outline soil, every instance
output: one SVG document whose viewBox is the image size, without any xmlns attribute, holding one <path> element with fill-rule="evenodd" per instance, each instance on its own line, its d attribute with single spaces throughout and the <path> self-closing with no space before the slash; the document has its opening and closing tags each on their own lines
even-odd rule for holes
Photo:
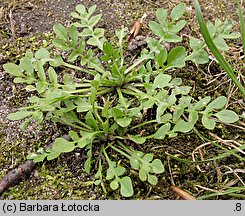
<svg viewBox="0 0 245 216">
<path fill-rule="evenodd" d="M 68 128 L 46 121 L 39 126 L 32 122 L 25 132 L 18 128 L 23 121 L 9 121 L 7 115 L 28 104 L 28 99 L 34 93 L 26 92 L 23 85 L 13 83 L 13 78 L 4 71 L 2 67 L 5 62 L 15 62 L 28 50 L 34 51 L 41 47 L 49 47 L 52 37 L 52 28 L 55 23 L 61 23 L 66 26 L 74 20 L 70 15 L 77 4 L 82 3 L 87 7 L 97 4 L 97 13 L 103 13 L 103 20 L 97 26 L 106 29 L 106 36 L 112 40 L 115 36 L 115 30 L 123 26 L 130 28 L 134 21 L 140 18 L 145 13 L 149 14 L 146 21 L 154 19 L 156 9 L 162 7 L 169 10 L 181 1 L 175 0 L 166 1 L 150 0 L 107 0 L 103 1 L 95 0 L 82 1 L 78 0 L 3 0 L 0 4 L 0 146 L 1 150 L 0 163 L 0 179 L 12 169 L 25 162 L 28 154 L 35 151 L 40 147 L 49 145 L 55 138 L 65 135 Z M 161 175 L 159 183 L 154 187 L 136 180 L 134 184 L 135 194 L 131 199 L 180 199 L 169 188 L 174 183 L 178 186 L 196 196 L 207 194 L 214 190 L 219 191 L 228 184 L 234 187 L 239 187 L 245 181 L 244 162 L 234 157 L 228 157 L 221 160 L 205 163 L 199 166 L 187 164 L 167 157 L 166 152 L 181 158 L 192 160 L 191 155 L 193 150 L 204 143 L 195 133 L 181 135 L 172 139 L 168 139 L 160 143 L 149 143 L 145 149 L 159 157 L 163 162 L 166 169 L 165 173 Z M 76 150 L 75 152 L 64 154 L 56 160 L 37 164 L 35 170 L 30 177 L 9 189 L 1 195 L 0 199 L 123 199 L 118 192 L 109 191 L 106 195 L 102 189 L 93 185 L 93 173 L 89 175 L 85 173 L 83 166 L 85 159 L 82 151 Z M 214 96 L 229 95 L 229 108 L 236 110 L 240 115 L 244 107 L 243 97 L 236 91 L 232 95 L 233 86 L 226 76 L 215 76 L 222 73 L 222 69 L 215 62 L 211 64 L 202 66 L 198 68 L 191 64 L 184 70 L 175 70 L 171 76 L 181 77 L 185 83 L 193 87 L 197 96 L 210 95 Z M 201 4 L 205 14 L 205 19 L 213 21 L 216 17 L 224 20 L 230 18 L 237 21 L 235 1 L 219 0 L 202 1 Z M 234 140 L 244 145 L 244 123 L 240 122 L 241 128 L 220 124 L 213 132 L 224 140 Z M 187 35 L 200 36 L 195 18 L 195 12 L 191 1 L 183 0 L 187 5 L 187 11 L 185 15 L 188 24 L 182 34 Z M 231 41 L 232 51 L 227 54 L 233 64 L 239 64 L 237 51 L 241 46 L 241 40 Z M 201 157 L 211 158 L 221 153 L 221 149 L 212 146 L 203 149 Z M 241 182 L 235 175 L 226 172 L 243 168 L 243 172 L 236 173 L 242 180 Z M 232 199 L 232 196 L 217 196 L 212 199 Z M 147 25 L 144 25 L 141 34 L 148 35 Z M 15 27 L 11 27 L 10 16 L 12 10 L 12 20 Z M 197 127 L 201 131 L 208 136 L 209 132 Z M 219 77 L 213 83 L 214 76 Z M 234 29 L 238 30 L 237 22 Z M 221 170 L 222 176 L 216 170 Z"/>
</svg>

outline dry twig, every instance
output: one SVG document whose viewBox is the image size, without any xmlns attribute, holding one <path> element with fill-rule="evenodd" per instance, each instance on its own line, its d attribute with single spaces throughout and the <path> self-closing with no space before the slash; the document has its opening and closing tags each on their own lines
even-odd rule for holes
<svg viewBox="0 0 245 216">
<path fill-rule="evenodd" d="M 11 186 L 16 184 L 20 182 L 20 181 L 24 179 L 28 176 L 30 175 L 30 174 L 33 170 L 35 166 L 35 162 L 32 160 L 27 160 L 23 165 L 17 166 L 19 167 L 11 171 L 4 177 L 0 183 L 0 194 L 1 194 Z"/>
</svg>

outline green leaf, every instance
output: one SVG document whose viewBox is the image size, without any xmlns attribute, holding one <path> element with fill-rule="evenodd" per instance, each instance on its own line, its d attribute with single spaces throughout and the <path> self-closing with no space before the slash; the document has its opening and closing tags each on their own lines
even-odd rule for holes
<svg viewBox="0 0 245 216">
<path fill-rule="evenodd" d="M 96 46 L 100 49 L 102 49 L 103 44 L 104 40 L 102 39 L 100 39 L 95 36 L 93 37 L 91 37 L 87 42 L 87 44 L 94 46 Z"/>
<path fill-rule="evenodd" d="M 150 29 L 152 30 L 154 34 L 161 38 L 162 36 L 163 38 L 164 32 L 165 34 L 163 27 L 158 23 L 154 21 L 150 21 L 149 24 Z"/>
<path fill-rule="evenodd" d="M 158 129 L 154 135 L 154 138 L 157 139 L 164 139 L 166 135 L 170 129 L 171 126 L 170 123 L 167 123 L 163 125 Z"/>
<path fill-rule="evenodd" d="M 20 65 L 22 69 L 26 71 L 28 76 L 34 76 L 34 67 L 33 67 L 31 59 L 27 57 L 22 57 L 20 61 Z"/>
<path fill-rule="evenodd" d="M 146 138 L 145 137 L 141 137 L 137 135 L 133 136 L 134 135 L 128 135 L 129 139 L 138 144 L 143 144 L 146 140 Z"/>
<path fill-rule="evenodd" d="M 169 104 L 165 102 L 161 102 L 163 103 L 158 104 L 157 110 L 156 117 L 157 122 L 161 122 L 161 117 L 164 113 L 165 111 L 169 106 Z"/>
<path fill-rule="evenodd" d="M 134 157 L 130 157 L 130 165 L 131 165 L 133 169 L 138 170 L 139 170 L 140 166 L 141 165 L 139 160 Z"/>
<path fill-rule="evenodd" d="M 140 167 L 139 173 L 139 177 L 141 181 L 146 181 L 147 179 L 147 173 L 141 168 Z"/>
<path fill-rule="evenodd" d="M 186 5 L 183 3 L 181 3 L 179 4 L 173 8 L 173 10 L 171 12 L 171 17 L 172 21 L 175 21 L 181 18 L 181 15 L 182 17 L 185 11 Z"/>
<path fill-rule="evenodd" d="M 170 122 L 172 118 L 172 114 L 168 113 L 165 114 L 160 117 L 160 121 L 158 122 L 165 123 Z"/>
<path fill-rule="evenodd" d="M 221 36 L 218 36 L 213 40 L 218 49 L 225 51 L 228 51 L 229 50 L 229 46 L 227 45 L 225 41 Z"/>
<path fill-rule="evenodd" d="M 163 48 L 163 47 L 159 42 L 159 41 L 150 37 L 147 37 L 146 42 L 147 40 L 148 47 L 149 47 L 151 52 L 160 52 Z M 150 68 L 148 67 L 151 67 L 151 63 L 149 60 L 146 66 L 148 70 L 148 72 L 153 71 L 148 69 Z"/>
<path fill-rule="evenodd" d="M 149 162 L 148 161 L 144 161 L 142 164 L 141 168 L 146 172 L 148 173 L 151 172 L 151 167 Z"/>
<path fill-rule="evenodd" d="M 44 71 L 43 64 L 41 60 L 39 60 L 35 62 L 35 67 L 37 71 L 38 76 L 41 82 L 42 81 L 46 81 L 46 76 Z"/>
<path fill-rule="evenodd" d="M 79 3 L 76 7 L 76 11 L 80 13 L 82 15 L 84 15 L 86 11 L 86 9 L 84 5 L 80 4 Z"/>
<path fill-rule="evenodd" d="M 193 109 L 196 110 L 200 110 L 205 107 L 206 107 L 209 102 L 210 102 L 211 98 L 212 97 L 208 96 L 204 98 L 199 101 L 194 105 Z"/>
<path fill-rule="evenodd" d="M 23 72 L 22 74 L 23 71 L 21 67 L 13 63 L 7 63 L 3 65 L 4 70 L 5 70 L 10 74 L 14 76 L 23 76 Z"/>
<path fill-rule="evenodd" d="M 82 137 L 82 139 L 81 137 L 77 144 L 77 147 L 82 148 L 83 148 L 92 142 L 94 138 L 95 134 L 95 133 L 80 131 L 80 133 Z"/>
<path fill-rule="evenodd" d="M 49 67 L 48 72 L 49 79 L 52 84 L 57 85 L 58 83 L 57 73 L 55 71 L 53 67 Z"/>
<path fill-rule="evenodd" d="M 186 51 L 184 47 L 180 46 L 173 48 L 169 53 L 167 60 L 167 67 L 168 69 L 176 67 L 179 68 L 181 68 L 185 66 Z"/>
<path fill-rule="evenodd" d="M 44 118 L 43 112 L 39 111 L 35 111 L 37 112 L 34 112 L 33 116 L 35 119 L 37 124 L 40 124 L 43 120 L 43 116 Z"/>
<path fill-rule="evenodd" d="M 111 189 L 114 190 L 118 189 L 119 185 L 119 183 L 117 179 L 114 179 L 110 184 Z"/>
<path fill-rule="evenodd" d="M 17 77 L 15 78 L 14 78 L 13 82 L 16 83 L 31 83 L 29 82 L 30 80 L 31 79 L 27 79 L 25 76 L 25 78 Z"/>
<path fill-rule="evenodd" d="M 182 79 L 180 78 L 173 78 L 170 83 L 172 87 L 173 86 L 177 86 L 182 84 Z"/>
<path fill-rule="evenodd" d="M 120 118 L 116 119 L 116 121 L 121 127 L 125 127 L 129 126 L 132 120 L 132 118 L 128 117 L 123 117 L 125 118 Z"/>
<path fill-rule="evenodd" d="M 60 156 L 61 152 L 52 152 L 47 155 L 47 160 L 49 161 L 54 159 Z"/>
<path fill-rule="evenodd" d="M 88 174 L 90 174 L 91 169 L 91 165 L 92 153 L 91 149 L 90 149 L 87 154 L 88 156 L 88 157 L 84 164 L 85 172 Z"/>
<path fill-rule="evenodd" d="M 88 13 L 90 15 L 92 15 L 95 11 L 97 7 L 98 6 L 94 5 L 90 7 L 89 6 Z"/>
<path fill-rule="evenodd" d="M 225 106 L 226 102 L 227 102 L 227 98 L 224 96 L 220 96 L 208 104 L 205 110 L 205 112 L 208 112 L 214 109 L 220 109 Z"/>
<path fill-rule="evenodd" d="M 27 158 L 29 160 L 34 160 L 36 163 L 44 161 L 44 160 L 48 154 L 48 153 L 45 152 L 41 154 L 33 154 L 33 153 L 28 155 Z"/>
<path fill-rule="evenodd" d="M 59 38 L 64 41 L 67 41 L 68 39 L 68 35 L 67 31 L 63 25 L 59 23 L 57 25 L 56 23 L 53 27 L 53 30 L 57 36 Z"/>
<path fill-rule="evenodd" d="M 36 89 L 40 95 L 42 93 L 47 89 L 47 82 L 45 81 L 38 81 L 36 84 Z"/>
<path fill-rule="evenodd" d="M 115 175 L 120 176 L 124 174 L 126 170 L 124 167 L 120 166 L 119 166 L 115 168 Z"/>
<path fill-rule="evenodd" d="M 164 74 L 160 73 L 160 74 L 156 76 L 154 80 L 153 87 L 154 89 L 158 88 L 162 88 L 168 86 L 168 85 L 172 78 L 170 75 L 166 74 Z"/>
<path fill-rule="evenodd" d="M 38 59 L 49 59 L 50 57 L 49 51 L 48 50 L 44 48 L 40 48 L 35 54 L 35 58 Z"/>
<path fill-rule="evenodd" d="M 173 116 L 172 119 L 175 124 L 180 118 L 184 112 L 184 110 L 185 112 L 184 107 L 177 107 L 174 109 L 176 109 L 174 113 L 173 112 Z"/>
<path fill-rule="evenodd" d="M 55 39 L 51 42 L 57 47 L 62 50 L 67 51 L 72 50 L 72 48 L 68 46 L 66 42 L 60 39 L 56 39 L 58 38 Z"/>
<path fill-rule="evenodd" d="M 85 28 L 84 30 L 83 28 L 83 31 L 79 33 L 80 38 L 81 37 L 85 37 L 93 35 L 93 31 L 94 30 Z"/>
<path fill-rule="evenodd" d="M 120 191 L 122 196 L 126 197 L 130 197 L 134 194 L 131 178 L 127 176 L 120 179 L 121 190 L 120 188 Z"/>
<path fill-rule="evenodd" d="M 215 125 L 216 124 L 214 120 L 209 118 L 207 115 L 203 115 L 202 118 L 202 123 L 204 127 L 210 130 L 214 129 Z"/>
<path fill-rule="evenodd" d="M 194 126 L 191 122 L 187 122 L 182 119 L 179 119 L 173 129 L 174 132 L 181 132 L 185 133 L 190 131 L 192 130 Z"/>
<path fill-rule="evenodd" d="M 96 28 L 94 31 L 94 35 L 95 33 L 96 37 L 100 38 L 104 36 L 105 29 L 101 28 Z"/>
<path fill-rule="evenodd" d="M 157 177 L 153 175 L 148 174 L 148 182 L 152 185 L 157 185 L 158 181 Z"/>
<path fill-rule="evenodd" d="M 151 164 L 153 169 L 153 171 L 155 174 L 159 174 L 164 172 L 164 167 L 161 161 L 162 160 L 156 159 L 155 158 Z"/>
<path fill-rule="evenodd" d="M 209 62 L 209 57 L 208 53 L 204 50 L 202 49 L 198 49 L 200 50 L 196 50 L 192 52 L 189 56 L 187 56 L 186 60 L 190 60 L 197 64 L 205 64 Z"/>
<path fill-rule="evenodd" d="M 236 32 L 232 32 L 234 33 L 226 34 L 222 34 L 222 36 L 221 34 L 222 38 L 227 39 L 236 39 L 240 37 L 241 36 L 240 33 Z"/>
<path fill-rule="evenodd" d="M 68 32 L 71 39 L 71 41 L 69 45 L 71 47 L 76 48 L 76 45 L 78 41 L 78 33 L 77 29 L 73 24 L 69 29 L 69 30 Z"/>
<path fill-rule="evenodd" d="M 211 37 L 214 38 L 214 37 L 216 33 L 216 29 L 214 25 L 212 25 L 214 24 L 210 22 L 212 21 L 208 21 L 207 24 L 207 28 L 209 32 Z"/>
<path fill-rule="evenodd" d="M 175 43 L 183 41 L 182 40 L 182 38 L 173 33 L 166 33 L 168 32 L 164 33 L 164 38 L 163 38 L 165 42 L 170 42 Z"/>
<path fill-rule="evenodd" d="M 167 58 L 167 51 L 164 47 L 160 52 L 159 54 L 156 54 L 155 59 L 158 64 L 163 68 L 164 68 L 164 63 L 166 62 Z"/>
<path fill-rule="evenodd" d="M 113 56 L 114 52 L 114 48 L 113 47 L 109 42 L 105 42 L 103 45 L 103 51 L 106 55 L 111 56 Z"/>
<path fill-rule="evenodd" d="M 108 97 L 105 104 L 104 105 L 102 112 L 102 117 L 107 118 L 108 118 L 108 113 L 109 115 L 108 109 L 109 111 L 109 106 L 110 98 Z"/>
<path fill-rule="evenodd" d="M 63 138 L 57 138 L 54 143 L 52 147 L 52 152 L 70 152 L 74 150 L 75 149 L 75 145 L 74 142 L 70 142 Z"/>
<path fill-rule="evenodd" d="M 85 101 L 85 100 L 81 98 L 77 98 L 76 100 L 75 98 L 75 104 L 79 105 L 77 107 L 77 112 L 85 112 L 90 110 L 91 108 L 92 110 L 92 105 L 87 101 Z"/>
<path fill-rule="evenodd" d="M 153 159 L 153 154 L 149 153 L 148 153 L 144 155 L 142 159 L 146 162 L 148 163 L 152 161 Z"/>
<path fill-rule="evenodd" d="M 80 139 L 80 138 L 77 133 L 78 132 L 76 132 L 72 130 L 70 131 L 69 132 L 69 136 L 72 140 L 77 141 Z"/>
<path fill-rule="evenodd" d="M 212 114 L 216 117 L 222 122 L 225 123 L 233 123 L 239 120 L 239 118 L 237 114 L 233 111 L 229 110 L 221 110 L 221 111 L 215 114 Z"/>
<path fill-rule="evenodd" d="M 25 130 L 30 123 L 34 118 L 34 116 L 31 117 L 27 119 L 20 125 L 20 129 L 23 130 Z"/>
<path fill-rule="evenodd" d="M 157 9 L 156 13 L 156 17 L 158 21 L 161 25 L 166 26 L 167 11 L 165 9 L 161 8 Z"/>
<path fill-rule="evenodd" d="M 10 113 L 8 116 L 8 119 L 13 120 L 20 120 L 29 116 L 33 115 L 33 112 L 24 110 L 20 111 L 18 111 L 14 113 Z"/>
<path fill-rule="evenodd" d="M 192 125 L 196 124 L 196 123 L 198 120 L 198 112 L 196 111 L 192 111 L 189 113 L 188 120 Z"/>
<path fill-rule="evenodd" d="M 110 180 L 114 178 L 115 174 L 114 175 L 114 170 L 116 166 L 116 163 L 112 161 L 109 163 L 109 168 L 107 169 L 106 180 Z"/>
<path fill-rule="evenodd" d="M 89 19 L 88 24 L 89 26 L 94 27 L 98 22 L 101 18 L 102 16 L 102 14 L 98 14 L 98 15 L 93 16 Z"/>
<path fill-rule="evenodd" d="M 193 37 L 190 37 L 189 42 L 190 48 L 193 50 L 198 50 L 202 48 L 204 44 L 205 43 L 201 40 Z"/>
<path fill-rule="evenodd" d="M 57 55 L 54 57 L 56 58 L 51 60 L 53 61 L 49 61 L 49 64 L 54 67 L 56 67 L 60 66 L 64 64 L 64 62 L 61 56 Z"/>
<path fill-rule="evenodd" d="M 115 107 L 114 106 L 111 110 L 110 108 L 111 114 L 114 119 L 123 118 L 124 116 L 123 112 L 119 109 Z"/>
<path fill-rule="evenodd" d="M 171 32 L 175 34 L 179 32 L 179 31 L 183 29 L 186 24 L 186 21 L 185 20 L 181 20 L 179 21 L 175 24 L 171 30 Z"/>
</svg>

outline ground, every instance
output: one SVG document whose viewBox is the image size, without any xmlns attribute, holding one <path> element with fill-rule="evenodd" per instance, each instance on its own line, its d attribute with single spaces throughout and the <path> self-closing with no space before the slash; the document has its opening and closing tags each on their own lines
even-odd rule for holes
<svg viewBox="0 0 245 216">
<path fill-rule="evenodd" d="M 58 22 L 67 25 L 72 19 L 69 14 L 77 4 L 82 3 L 86 6 L 97 5 L 97 11 L 103 14 L 103 19 L 99 26 L 105 28 L 107 37 L 113 40 L 115 30 L 123 26 L 130 28 L 133 22 L 142 16 L 145 12 L 149 14 L 148 19 L 154 19 L 154 13 L 157 8 L 162 7 L 169 10 L 181 1 L 176 0 L 164 1 L 142 0 L 127 1 L 109 0 L 104 1 L 92 0 L 86 1 L 72 0 L 68 1 L 62 0 L 40 0 L 36 1 L 16 0 L 4 0 L 0 5 L 0 145 L 1 149 L 0 162 L 0 179 L 10 170 L 25 162 L 27 155 L 42 146 L 50 144 L 55 138 L 66 134 L 66 129 L 50 122 L 45 122 L 41 125 L 31 124 L 25 132 L 19 129 L 21 122 L 8 120 L 7 115 L 22 106 L 27 104 L 31 93 L 27 93 L 21 85 L 13 84 L 13 78 L 4 71 L 2 67 L 3 63 L 16 61 L 27 50 L 37 50 L 40 46 L 48 47 L 53 36 L 51 32 L 54 24 Z M 158 143 L 149 143 L 144 149 L 156 154 L 163 162 L 166 170 L 161 176 L 157 186 L 152 187 L 139 181 L 135 181 L 135 194 L 131 199 L 177 199 L 178 197 L 171 191 L 170 187 L 173 183 L 178 186 L 196 196 L 204 195 L 214 192 L 220 191 L 226 187 L 244 187 L 245 176 L 244 171 L 244 161 L 232 156 L 198 165 L 184 163 L 166 156 L 166 152 L 184 159 L 192 160 L 191 155 L 194 150 L 199 147 L 200 157 L 211 158 L 223 153 L 220 148 L 211 145 L 203 146 L 204 142 L 194 133 L 189 133 Z M 118 192 L 111 192 L 104 194 L 100 188 L 93 185 L 93 173 L 87 176 L 82 165 L 85 161 L 81 150 L 67 154 L 63 154 L 58 160 L 37 164 L 35 170 L 30 177 L 9 189 L 0 196 L 1 199 L 122 199 Z M 229 97 L 228 107 L 241 114 L 244 107 L 243 99 L 239 91 L 234 92 L 234 87 L 227 76 L 223 76 L 222 69 L 214 62 L 198 68 L 191 64 L 183 70 L 177 70 L 171 75 L 183 78 L 184 82 L 193 87 L 195 96 L 209 95 L 214 96 L 225 95 Z M 213 20 L 217 17 L 223 20 L 231 18 L 237 21 L 235 1 L 217 0 L 200 1 L 205 14 L 205 19 Z M 228 143 L 235 144 L 235 142 L 244 144 L 244 123 L 240 121 L 236 126 L 220 124 L 212 133 L 226 141 L 220 141 L 220 145 L 227 147 Z M 187 5 L 187 11 L 185 15 L 188 24 L 182 34 L 189 35 L 199 35 L 192 1 L 183 0 Z M 232 64 L 241 69 L 240 74 L 244 73 L 244 65 L 238 61 L 238 51 L 241 46 L 241 40 L 230 41 L 231 51 L 226 54 Z M 220 199 L 245 198 L 240 194 L 230 193 L 229 195 L 210 197 L 214 199 Z M 201 127 L 196 128 L 212 139 L 216 139 Z M 9 18 L 10 10 L 12 10 L 14 27 L 11 27 Z M 143 26 L 143 34 L 147 34 L 147 27 Z M 237 23 L 234 30 L 238 30 Z"/>
</svg>

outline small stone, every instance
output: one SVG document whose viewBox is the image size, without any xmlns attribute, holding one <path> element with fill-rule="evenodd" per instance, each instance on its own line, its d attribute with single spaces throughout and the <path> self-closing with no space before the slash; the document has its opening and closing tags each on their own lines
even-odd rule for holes
<svg viewBox="0 0 245 216">
<path fill-rule="evenodd" d="M 35 170 L 33 174 L 34 177 L 37 178 L 39 177 L 39 174 L 37 170 Z"/>
</svg>

